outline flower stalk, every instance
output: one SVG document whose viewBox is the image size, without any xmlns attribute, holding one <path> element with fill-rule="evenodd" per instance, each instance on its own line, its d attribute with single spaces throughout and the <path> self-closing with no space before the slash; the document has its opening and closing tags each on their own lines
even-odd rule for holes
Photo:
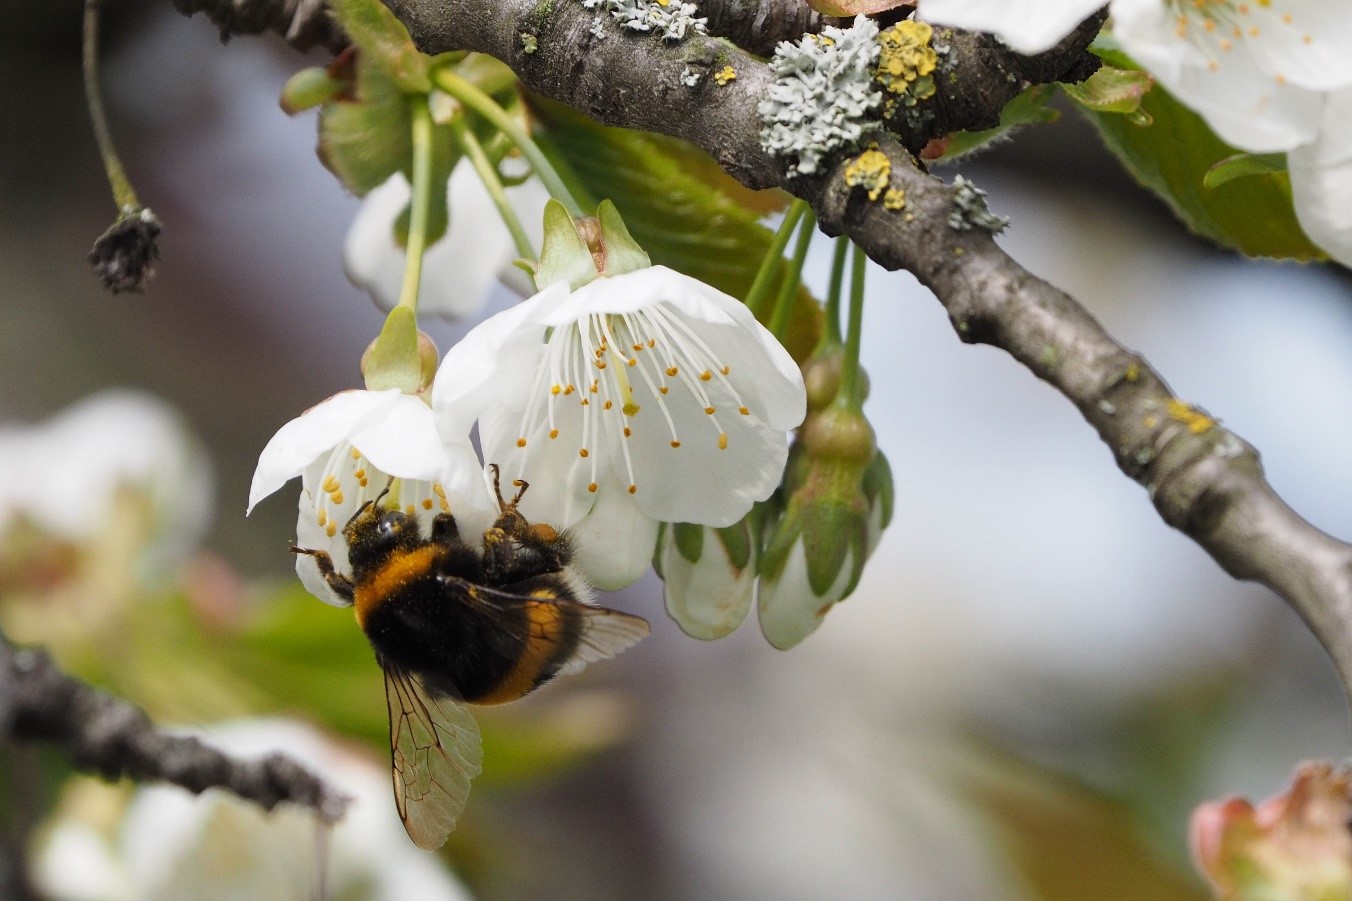
<svg viewBox="0 0 1352 901">
<path fill-rule="evenodd" d="M 787 212 L 768 249 L 745 300 L 746 305 L 758 319 L 762 319 L 773 282 L 774 275 L 779 271 L 784 251 L 795 227 L 810 207 L 805 201 L 795 200 Z"/>
<path fill-rule="evenodd" d="M 449 68 L 443 67 L 434 71 L 433 78 L 437 87 L 461 102 L 466 107 L 486 119 L 510 138 L 526 157 L 551 195 L 565 205 L 572 216 L 581 217 L 585 214 L 568 188 L 543 151 L 518 123 L 514 121 L 498 103 L 472 83 Z"/>
<path fill-rule="evenodd" d="M 103 104 L 101 84 L 98 70 L 99 36 L 102 0 L 86 0 L 83 19 L 83 37 L 82 60 L 86 100 L 95 136 L 115 202 L 121 213 L 141 207 L 139 199 L 127 176 L 112 139 Z"/>
<path fill-rule="evenodd" d="M 511 235 L 518 254 L 524 259 L 536 259 L 536 253 L 522 223 L 507 198 L 499 171 L 490 159 L 485 149 L 463 118 L 455 117 L 449 124 L 452 136 L 472 165 Z"/>
<path fill-rule="evenodd" d="M 410 212 L 405 270 L 398 306 L 406 308 L 416 314 L 421 278 L 423 258 L 425 252 L 432 186 L 433 124 L 431 111 L 426 96 L 411 97 L 410 104 L 413 167 L 412 165 Z"/>
<path fill-rule="evenodd" d="M 855 245 L 852 262 L 849 321 L 845 345 L 845 356 L 841 376 L 841 382 L 838 400 L 847 409 L 854 412 L 861 412 L 865 393 L 862 389 L 859 364 L 862 336 L 862 320 L 864 301 L 864 288 L 867 259 L 862 249 Z"/>
<path fill-rule="evenodd" d="M 801 276 L 809 248 L 816 229 L 816 216 L 809 206 L 802 215 L 797 242 L 787 270 L 781 283 L 769 326 L 771 332 L 778 339 L 783 341 L 801 283 Z"/>
</svg>

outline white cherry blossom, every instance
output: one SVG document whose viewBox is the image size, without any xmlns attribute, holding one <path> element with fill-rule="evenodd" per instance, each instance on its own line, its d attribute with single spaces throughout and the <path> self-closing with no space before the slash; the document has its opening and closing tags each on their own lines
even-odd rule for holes
<svg viewBox="0 0 1352 901">
<path fill-rule="evenodd" d="M 285 424 L 264 448 L 255 472 L 249 498 L 249 510 L 298 474 L 302 480 L 297 529 L 297 546 L 328 551 L 340 573 L 348 569 L 347 547 L 342 534 L 343 525 L 365 503 L 388 491 L 383 503 L 420 517 L 425 529 L 439 512 L 451 512 L 461 521 L 466 536 L 480 534 L 493 516 L 481 467 L 466 434 L 457 441 L 443 442 L 433 422 L 432 411 L 421 398 L 392 389 L 380 391 L 351 390 L 333 396 Z M 326 603 L 345 606 L 324 581 L 312 556 L 297 556 L 297 572 L 306 588 Z"/>
<path fill-rule="evenodd" d="M 485 462 L 500 464 L 504 478 L 526 480 L 531 486 L 521 503 L 524 515 L 566 529 L 580 524 L 603 494 L 616 487 L 607 516 L 625 516 L 644 525 L 649 557 L 657 521 L 682 521 L 722 527 L 736 522 L 778 486 L 787 452 L 786 432 L 802 422 L 806 398 L 798 365 L 740 301 L 661 265 L 595 280 L 571 292 L 562 281 L 478 326 L 445 356 L 432 390 L 433 406 L 445 436 L 463 435 L 478 420 Z"/>
<path fill-rule="evenodd" d="M 1224 140 L 1241 149 L 1257 152 L 1285 151 L 1313 140 L 1323 117 L 1324 92 L 1352 83 L 1352 0 L 1111 0 L 1112 33 L 1124 50 L 1185 104 L 1200 113 Z M 1100 4 L 1086 0 L 921 0 L 918 13 L 928 21 L 995 33 L 1020 52 L 1040 52 L 1055 45 Z"/>
<path fill-rule="evenodd" d="M 991 32 L 996 34 L 1012 48 L 1022 53 L 1032 54 L 1049 49 L 1067 35 L 1082 21 L 1103 5 L 1103 0 L 918 0 L 918 16 L 931 23 L 970 30 Z"/>
<path fill-rule="evenodd" d="M 1295 210 L 1303 230 L 1314 242 L 1345 266 L 1352 267 L 1352 87 L 1330 94 L 1326 108 L 1324 122 L 1318 138 L 1310 144 L 1290 151 L 1288 161 Z"/>
</svg>

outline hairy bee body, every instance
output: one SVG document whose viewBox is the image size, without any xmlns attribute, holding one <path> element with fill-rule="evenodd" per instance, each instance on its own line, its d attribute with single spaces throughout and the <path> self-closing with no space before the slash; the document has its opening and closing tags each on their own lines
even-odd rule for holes
<svg viewBox="0 0 1352 901">
<path fill-rule="evenodd" d="M 338 573 L 328 552 L 294 547 L 292 551 L 314 557 L 325 580 L 338 596 L 350 602 L 386 676 L 396 801 L 411 838 L 422 848 L 439 848 L 454 825 L 481 760 L 477 727 L 459 703 L 498 704 L 519 698 L 561 673 L 575 672 L 591 662 L 615 655 L 648 634 L 648 624 L 640 618 L 588 604 L 589 588 L 570 570 L 571 546 L 547 524 L 530 524 L 515 510 L 520 493 L 509 503 L 499 498 L 500 516 L 484 534 L 482 551 L 462 540 L 451 513 L 437 515 L 427 536 L 415 516 L 371 502 L 361 507 L 344 528 L 352 575 Z"/>
</svg>

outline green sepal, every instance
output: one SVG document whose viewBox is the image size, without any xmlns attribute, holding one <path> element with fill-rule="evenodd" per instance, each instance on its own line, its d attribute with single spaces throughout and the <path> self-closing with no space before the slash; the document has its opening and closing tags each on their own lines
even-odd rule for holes
<svg viewBox="0 0 1352 901">
<path fill-rule="evenodd" d="M 605 252 L 604 275 L 613 276 L 651 267 L 652 263 L 650 257 L 633 238 L 614 203 L 609 199 L 603 199 L 598 206 L 597 217 L 600 223 L 602 242 Z"/>
<path fill-rule="evenodd" d="M 597 278 L 599 274 L 592 253 L 578 232 L 571 216 L 561 202 L 551 198 L 545 206 L 544 215 L 544 236 L 540 260 L 534 275 L 537 290 L 542 290 L 546 287 L 559 281 L 567 281 L 571 289 L 575 290 Z"/>
<path fill-rule="evenodd" d="M 331 101 L 348 87 L 348 83 L 342 79 L 336 78 L 324 67 L 307 67 L 293 74 L 284 85 L 279 100 L 281 108 L 290 116 Z"/>
<path fill-rule="evenodd" d="M 363 56 L 368 56 L 380 66 L 401 90 L 411 93 L 428 93 L 431 89 L 429 70 L 430 60 L 416 48 L 406 28 L 385 5 L 377 0 L 333 0 L 331 7 L 344 30 L 361 51 Z"/>
<path fill-rule="evenodd" d="M 380 334 L 371 347 L 364 364 L 365 383 L 368 390 L 383 390 L 396 388 L 405 393 L 416 393 L 420 385 L 421 363 L 418 351 L 416 314 L 407 307 L 397 306 L 389 314 Z"/>
<path fill-rule="evenodd" d="M 752 561 L 755 548 L 755 533 L 752 514 L 749 514 L 740 521 L 728 527 L 715 529 L 714 532 L 723 547 L 730 565 L 739 572 L 746 568 Z"/>
<path fill-rule="evenodd" d="M 861 487 L 870 508 L 879 507 L 881 515 L 879 523 L 881 528 L 886 528 L 892 520 L 895 502 L 895 484 L 889 462 L 880 449 L 864 472 Z"/>
<path fill-rule="evenodd" d="M 662 561 L 665 544 L 665 534 L 672 524 L 660 521 L 652 559 L 652 565 L 655 572 L 659 578 L 665 581 L 666 577 L 663 571 L 663 566 Z"/>
<path fill-rule="evenodd" d="M 681 556 L 691 563 L 698 563 L 703 553 L 705 526 L 689 523 L 672 523 L 674 543 Z"/>
<path fill-rule="evenodd" d="M 1270 175 L 1287 172 L 1286 155 L 1282 153 L 1254 154 L 1249 153 L 1238 153 L 1214 164 L 1207 171 L 1203 179 L 1203 185 L 1211 190 L 1238 178 L 1257 175 Z"/>
<path fill-rule="evenodd" d="M 410 113 L 407 98 L 385 71 L 367 56 L 359 55 L 356 64 L 355 100 L 340 99 L 325 105 L 320 114 L 318 151 L 321 161 L 355 194 L 363 196 L 409 165 L 412 153 Z"/>
</svg>

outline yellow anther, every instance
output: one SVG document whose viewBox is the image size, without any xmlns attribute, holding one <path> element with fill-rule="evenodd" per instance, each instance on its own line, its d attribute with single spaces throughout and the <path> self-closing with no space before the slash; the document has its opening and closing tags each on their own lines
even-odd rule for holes
<svg viewBox="0 0 1352 901">
<path fill-rule="evenodd" d="M 665 395 L 669 392 L 669 388 L 664 385 L 659 387 L 659 394 Z"/>
<path fill-rule="evenodd" d="M 750 411 L 746 406 L 741 406 L 738 410 L 739 414 L 745 416 L 749 415 Z"/>
<path fill-rule="evenodd" d="M 603 409 L 608 410 L 613 407 L 613 402 L 609 400 L 606 400 L 603 405 Z"/>
<path fill-rule="evenodd" d="M 565 396 L 572 394 L 576 390 L 574 385 L 570 383 L 565 387 L 564 392 Z"/>
<path fill-rule="evenodd" d="M 335 536 L 337 531 L 337 522 L 329 522 L 325 528 L 326 535 L 329 537 Z"/>
<path fill-rule="evenodd" d="M 327 513 L 326 509 L 320 508 L 317 514 L 317 524 L 322 527 L 326 525 L 327 519 Z"/>
<path fill-rule="evenodd" d="M 444 487 L 439 483 L 434 483 L 432 486 L 433 493 L 437 495 L 440 498 L 445 499 L 446 496 Z"/>
<path fill-rule="evenodd" d="M 607 366 L 606 361 L 602 360 L 598 360 L 595 364 L 597 369 L 604 370 Z"/>
<path fill-rule="evenodd" d="M 411 504 L 405 506 L 405 511 L 406 515 L 411 516 L 415 515 L 416 511 L 415 507 Z"/>
<path fill-rule="evenodd" d="M 636 493 L 637 489 L 637 484 L 629 484 L 627 491 L 632 495 Z"/>
<path fill-rule="evenodd" d="M 721 374 L 725 376 L 729 375 L 730 371 L 730 366 L 725 365 L 720 369 Z"/>
<path fill-rule="evenodd" d="M 622 412 L 625 416 L 632 417 L 638 414 L 641 408 L 638 404 L 631 402 L 625 404 L 622 408 Z"/>
<path fill-rule="evenodd" d="M 559 430 L 556 428 L 550 430 L 549 435 L 549 439 L 556 439 L 559 434 Z"/>
<path fill-rule="evenodd" d="M 673 448 L 678 448 L 681 446 L 681 442 L 678 440 L 672 440 L 669 445 Z"/>
<path fill-rule="evenodd" d="M 718 440 L 718 446 L 720 450 L 727 448 L 728 444 L 728 437 L 726 433 L 720 433 Z"/>
<path fill-rule="evenodd" d="M 355 478 L 360 480 L 366 478 L 368 473 L 363 469 L 357 469 L 353 474 Z"/>
<path fill-rule="evenodd" d="M 675 377 L 679 371 L 677 367 L 674 366 L 669 368 L 665 372 L 668 377 Z"/>
<path fill-rule="evenodd" d="M 591 493 L 595 493 L 598 489 L 597 483 L 593 482 L 588 485 L 588 491 Z"/>
<path fill-rule="evenodd" d="M 433 500 L 430 498 L 424 498 L 421 503 L 424 509 L 431 510 L 433 506 Z"/>
<path fill-rule="evenodd" d="M 339 491 L 334 492 L 330 495 L 332 503 L 336 505 L 342 505 L 344 502 L 344 496 L 340 489 Z"/>
<path fill-rule="evenodd" d="M 631 437 L 632 433 L 630 428 L 626 426 L 623 429 L 623 434 L 625 438 Z"/>
<path fill-rule="evenodd" d="M 350 451 L 352 459 L 357 460 L 361 459 L 361 452 L 355 448 L 351 448 L 351 453 Z"/>
<path fill-rule="evenodd" d="M 705 370 L 699 376 L 701 381 L 709 381 L 713 378 L 711 370 Z"/>
<path fill-rule="evenodd" d="M 527 439 L 524 437 L 519 437 L 516 442 L 516 446 L 519 448 L 524 448 L 527 444 Z"/>
<path fill-rule="evenodd" d="M 581 448 L 579 451 L 579 456 L 586 459 L 589 455 L 589 450 L 586 448 Z"/>
<path fill-rule="evenodd" d="M 551 394 L 556 395 L 560 394 L 562 390 L 562 386 L 558 384 L 551 385 Z"/>
<path fill-rule="evenodd" d="M 340 491 L 340 484 L 338 479 L 334 475 L 330 474 L 324 480 L 321 487 L 324 492 L 331 494 Z"/>
<path fill-rule="evenodd" d="M 716 413 L 716 408 L 713 406 L 708 406 L 704 408 L 704 412 L 709 415 Z"/>
</svg>

